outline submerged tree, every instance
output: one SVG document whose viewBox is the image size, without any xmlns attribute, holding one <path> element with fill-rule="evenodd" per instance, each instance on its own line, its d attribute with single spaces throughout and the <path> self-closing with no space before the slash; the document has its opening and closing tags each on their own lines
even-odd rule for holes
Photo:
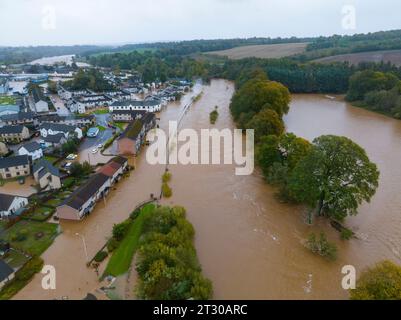
<svg viewBox="0 0 401 320">
<path fill-rule="evenodd" d="M 375 266 L 374 268 L 369 269 L 362 273 L 362 274 L 357 282 L 357 288 L 351 291 L 351 300 L 401 300 L 401 267 L 390 261 L 383 261 Z"/>
<path fill-rule="evenodd" d="M 378 186 L 379 172 L 376 165 L 370 161 L 364 149 L 346 137 L 341 137 L 329 135 L 327 136 L 322 136 L 314 140 L 314 145 L 312 151 L 299 161 L 292 174 L 290 179 L 289 186 L 291 194 L 299 201 L 307 204 L 316 209 L 319 216 L 326 216 L 337 219 L 341 221 L 347 216 L 357 214 L 358 206 L 364 201 L 369 202 L 375 193 Z"/>
</svg>

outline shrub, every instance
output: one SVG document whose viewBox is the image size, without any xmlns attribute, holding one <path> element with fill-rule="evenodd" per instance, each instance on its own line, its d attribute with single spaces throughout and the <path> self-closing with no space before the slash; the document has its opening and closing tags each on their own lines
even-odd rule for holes
<svg viewBox="0 0 401 320">
<path fill-rule="evenodd" d="M 344 240 L 349 240 L 354 236 L 354 232 L 352 230 L 345 228 L 343 230 L 342 228 L 341 235 L 341 239 Z"/>
<path fill-rule="evenodd" d="M 113 252 L 119 245 L 119 240 L 118 242 L 115 238 L 111 238 L 108 242 L 107 244 L 107 248 L 108 252 Z"/>
<path fill-rule="evenodd" d="M 216 110 L 212 111 L 210 114 L 210 122 L 211 124 L 215 124 L 219 115 L 218 110 L 217 112 L 217 107 Z"/>
<path fill-rule="evenodd" d="M 163 183 L 167 183 L 170 182 L 171 178 L 171 176 L 172 176 L 170 172 L 165 172 L 162 177 L 162 179 Z"/>
<path fill-rule="evenodd" d="M 96 255 L 94 259 L 94 261 L 99 263 L 105 260 L 108 255 L 108 253 L 104 251 L 99 251 Z"/>
<path fill-rule="evenodd" d="M 140 209 L 136 209 L 138 210 L 133 211 L 130 216 L 131 221 L 132 220 L 135 220 L 138 216 L 141 210 Z"/>
<path fill-rule="evenodd" d="M 351 291 L 351 300 L 401 300 L 401 267 L 390 261 L 383 261 L 374 267 L 363 272 L 358 280 L 356 289 Z"/>
<path fill-rule="evenodd" d="M 162 191 L 163 197 L 168 198 L 170 198 L 172 195 L 172 190 L 168 184 L 169 183 L 163 183 L 162 187 Z"/>
<path fill-rule="evenodd" d="M 113 239 L 114 237 L 117 241 L 121 241 L 124 237 L 127 232 L 131 222 L 127 220 L 119 224 L 115 224 L 113 227 Z"/>
<path fill-rule="evenodd" d="M 321 233 L 319 238 L 317 238 L 315 234 L 313 234 L 309 235 L 306 245 L 312 252 L 328 259 L 329 260 L 335 260 L 337 256 L 337 248 L 335 244 L 330 243 L 327 239 L 325 234 Z"/>
</svg>

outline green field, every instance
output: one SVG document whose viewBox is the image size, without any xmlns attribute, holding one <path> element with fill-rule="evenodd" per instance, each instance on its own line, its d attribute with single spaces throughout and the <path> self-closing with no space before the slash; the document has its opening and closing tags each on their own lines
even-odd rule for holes
<svg viewBox="0 0 401 320">
<path fill-rule="evenodd" d="M 43 223 L 39 222 L 27 221 L 22 220 L 4 232 L 4 238 L 11 243 L 12 247 L 25 251 L 32 255 L 41 255 L 53 242 L 57 234 L 58 225 L 49 223 Z M 23 234 L 25 239 L 17 239 L 19 235 Z"/>
<path fill-rule="evenodd" d="M 142 232 L 142 228 L 144 220 L 147 215 L 154 210 L 155 206 L 153 204 L 149 204 L 142 208 L 141 212 L 131 225 L 128 230 L 127 234 L 122 241 L 119 246 L 114 252 L 109 261 L 104 274 L 105 275 L 119 276 L 127 272 L 131 265 L 134 256 L 139 246 L 139 240 Z"/>
</svg>

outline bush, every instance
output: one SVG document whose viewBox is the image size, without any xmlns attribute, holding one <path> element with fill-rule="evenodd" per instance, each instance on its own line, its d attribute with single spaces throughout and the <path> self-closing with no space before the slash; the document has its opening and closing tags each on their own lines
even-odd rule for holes
<svg viewBox="0 0 401 320">
<path fill-rule="evenodd" d="M 21 242 L 26 240 L 28 235 L 28 231 L 26 229 L 22 229 L 16 233 L 12 235 L 11 240 L 12 241 L 17 242 Z"/>
<path fill-rule="evenodd" d="M 309 235 L 306 245 L 312 252 L 330 260 L 335 260 L 337 256 L 337 248 L 335 244 L 330 243 L 327 239 L 325 234 L 321 233 L 319 238 L 317 238 L 315 234 L 313 234 Z"/>
<path fill-rule="evenodd" d="M 341 235 L 341 239 L 344 240 L 349 240 L 354 236 L 354 232 L 352 230 L 345 228 L 343 230 L 342 228 Z"/>
<path fill-rule="evenodd" d="M 119 245 L 121 243 L 114 238 L 112 238 L 108 241 L 107 246 L 108 253 L 109 252 L 113 252 Z"/>
<path fill-rule="evenodd" d="M 113 238 L 116 239 L 117 241 L 121 241 L 124 237 L 127 232 L 130 225 L 131 221 L 127 220 L 119 224 L 115 224 L 113 227 L 113 232 L 112 230 Z"/>
<path fill-rule="evenodd" d="M 172 176 L 170 172 L 165 172 L 162 177 L 162 179 L 163 183 L 167 183 L 170 182 L 171 178 L 171 176 Z"/>
<path fill-rule="evenodd" d="M 215 124 L 219 115 L 218 111 L 217 110 L 217 109 L 213 111 L 210 114 L 210 122 L 211 124 Z"/>
<path fill-rule="evenodd" d="M 131 221 L 132 220 L 135 220 L 138 216 L 141 210 L 140 209 L 136 209 L 138 210 L 133 211 L 130 216 Z"/>
<path fill-rule="evenodd" d="M 357 288 L 351 291 L 351 300 L 401 300 L 401 267 L 390 261 L 383 261 L 375 266 L 374 268 L 369 269 L 362 273 L 357 283 Z"/>
<path fill-rule="evenodd" d="M 67 189 L 73 186 L 76 182 L 76 180 L 72 177 L 68 177 L 70 178 L 65 179 L 63 183 L 63 187 L 66 189 Z"/>
<path fill-rule="evenodd" d="M 162 187 L 162 191 L 163 197 L 168 198 L 170 198 L 172 195 L 172 190 L 168 184 L 169 183 L 163 183 Z"/>
<path fill-rule="evenodd" d="M 108 253 L 104 251 L 99 251 L 96 255 L 94 259 L 94 261 L 99 263 L 105 260 L 108 255 Z"/>
</svg>

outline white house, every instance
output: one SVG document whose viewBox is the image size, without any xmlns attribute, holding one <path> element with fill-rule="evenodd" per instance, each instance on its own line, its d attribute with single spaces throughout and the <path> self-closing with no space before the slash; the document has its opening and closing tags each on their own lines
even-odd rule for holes
<svg viewBox="0 0 401 320">
<path fill-rule="evenodd" d="M 142 111 L 140 110 L 151 112 L 157 112 L 161 111 L 163 104 L 161 100 L 157 99 L 150 99 L 148 100 L 137 101 L 135 100 L 117 101 L 111 104 L 109 107 L 110 112 L 121 110 L 127 110 Z"/>
<path fill-rule="evenodd" d="M 48 103 L 44 97 L 40 89 L 41 88 L 34 88 L 32 92 L 32 95 L 36 110 L 37 113 L 49 112 L 49 107 Z"/>
<path fill-rule="evenodd" d="M 17 196 L 5 194 L 0 194 L 0 218 L 4 218 L 16 214 L 23 208 L 28 204 L 28 199 L 24 197 Z"/>
<path fill-rule="evenodd" d="M 35 142 L 30 142 L 21 146 L 18 150 L 18 154 L 21 155 L 29 155 L 32 159 L 34 161 L 39 159 L 43 157 L 43 151 L 39 143 Z"/>
<path fill-rule="evenodd" d="M 49 162 L 43 159 L 33 164 L 33 175 L 35 180 L 39 185 L 42 190 L 52 190 L 59 189 L 62 187 L 59 170 L 55 167 Z"/>
<path fill-rule="evenodd" d="M 73 135 L 75 134 L 76 135 L 78 139 L 82 139 L 83 135 L 82 130 L 76 126 L 72 126 L 63 124 L 55 123 L 42 123 L 39 128 L 41 136 L 45 138 L 50 135 L 56 135 L 60 133 L 64 134 L 65 138 L 67 139 Z"/>
</svg>

